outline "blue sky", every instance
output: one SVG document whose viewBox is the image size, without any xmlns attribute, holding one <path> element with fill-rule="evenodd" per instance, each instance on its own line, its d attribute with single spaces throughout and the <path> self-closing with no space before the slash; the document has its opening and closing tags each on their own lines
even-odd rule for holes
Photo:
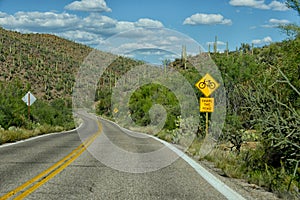
<svg viewBox="0 0 300 200">
<path fill-rule="evenodd" d="M 284 40 L 287 37 L 276 27 L 278 24 L 295 23 L 299 24 L 299 18 L 296 12 L 285 7 L 284 0 L 80 0 L 76 1 L 68 0 L 0 0 L 0 26 L 5 28 L 22 32 L 32 32 L 51 33 L 68 39 L 95 47 L 96 46 L 115 34 L 137 28 L 165 28 L 180 32 L 194 39 L 206 50 L 208 49 L 208 44 L 214 41 L 216 36 L 218 36 L 218 47 L 221 52 L 226 48 L 226 41 L 232 51 L 242 43 L 254 43 L 255 46 L 261 46 L 273 42 Z M 163 36 L 159 39 L 164 40 Z"/>
</svg>

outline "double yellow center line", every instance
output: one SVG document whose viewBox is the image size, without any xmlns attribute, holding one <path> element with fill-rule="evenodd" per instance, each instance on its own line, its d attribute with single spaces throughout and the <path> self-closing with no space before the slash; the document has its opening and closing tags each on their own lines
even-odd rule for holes
<svg viewBox="0 0 300 200">
<path fill-rule="evenodd" d="M 58 174 L 64 169 L 68 166 L 85 151 L 88 146 L 101 134 L 101 126 L 100 122 L 96 122 L 98 123 L 98 131 L 91 136 L 69 154 L 67 156 L 60 160 L 52 166 L 28 181 L 1 197 L 0 196 L 0 200 L 5 200 L 19 193 L 21 193 L 13 199 L 17 200 L 22 199 L 24 198 L 33 192 L 38 188 L 54 177 Z"/>
</svg>

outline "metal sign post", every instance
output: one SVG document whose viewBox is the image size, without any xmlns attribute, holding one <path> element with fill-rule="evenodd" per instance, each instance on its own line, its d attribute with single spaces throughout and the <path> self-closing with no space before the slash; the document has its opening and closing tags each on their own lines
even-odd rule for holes
<svg viewBox="0 0 300 200">
<path fill-rule="evenodd" d="M 36 99 L 30 92 L 30 90 L 22 99 L 26 104 L 28 107 L 28 120 L 30 120 L 30 107 L 36 100 Z"/>
<path fill-rule="evenodd" d="M 30 104 L 31 106 L 30 101 L 30 95 L 31 94 L 27 93 L 28 103 L 28 120 L 30 120 Z"/>
</svg>

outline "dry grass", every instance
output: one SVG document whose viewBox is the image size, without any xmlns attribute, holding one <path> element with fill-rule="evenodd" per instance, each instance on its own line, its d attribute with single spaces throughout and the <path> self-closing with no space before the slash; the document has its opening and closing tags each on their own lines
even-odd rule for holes
<svg viewBox="0 0 300 200">
<path fill-rule="evenodd" d="M 64 128 L 59 126 L 52 126 L 46 125 L 42 125 L 40 126 L 39 126 L 33 130 L 29 130 L 20 128 L 14 128 L 14 127 L 9 130 L 6 130 L 0 129 L 0 144 L 8 143 L 10 142 L 14 142 L 30 138 L 36 136 L 53 132 L 60 132 L 64 130 Z"/>
</svg>

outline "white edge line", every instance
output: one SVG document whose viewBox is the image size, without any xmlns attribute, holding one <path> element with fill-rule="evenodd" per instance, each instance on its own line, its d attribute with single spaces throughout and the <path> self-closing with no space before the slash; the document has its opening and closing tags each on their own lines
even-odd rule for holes
<svg viewBox="0 0 300 200">
<path fill-rule="evenodd" d="M 143 133 L 140 133 L 140 134 L 149 136 L 150 137 L 162 143 L 163 144 L 175 153 L 185 161 L 202 177 L 212 186 L 218 191 L 226 197 L 227 199 L 232 200 L 247 200 L 243 197 L 238 193 L 232 189 L 223 182 L 208 171 L 197 162 L 191 158 L 182 151 L 177 148 L 173 145 L 152 135 L 147 134 Z M 114 122 L 107 119 L 105 119 L 101 117 L 98 117 L 101 119 L 112 123 L 116 125 L 121 129 L 124 129 L 133 132 L 133 131 L 127 129 L 122 127 Z M 137 133 L 139 132 L 135 132 L 133 133 Z"/>
<path fill-rule="evenodd" d="M 247 200 L 238 193 L 232 189 L 223 182 L 208 171 L 198 163 L 183 152 L 171 144 L 165 141 L 150 135 L 150 137 L 158 141 L 159 141 L 165 145 L 179 156 L 184 160 L 192 167 L 194 168 L 197 173 L 201 176 L 211 185 L 228 199 L 233 200 Z"/>
<path fill-rule="evenodd" d="M 59 132 L 49 133 L 40 135 L 33 137 L 31 137 L 27 139 L 21 140 L 15 142 L 9 143 L 5 143 L 1 145 L 0 144 L 0 148 L 7 147 L 7 146 L 11 146 L 26 142 L 34 140 L 39 138 L 46 137 L 52 135 L 63 134 L 75 131 L 79 129 L 81 127 L 83 123 L 82 123 L 76 128 L 71 130 Z"/>
</svg>

